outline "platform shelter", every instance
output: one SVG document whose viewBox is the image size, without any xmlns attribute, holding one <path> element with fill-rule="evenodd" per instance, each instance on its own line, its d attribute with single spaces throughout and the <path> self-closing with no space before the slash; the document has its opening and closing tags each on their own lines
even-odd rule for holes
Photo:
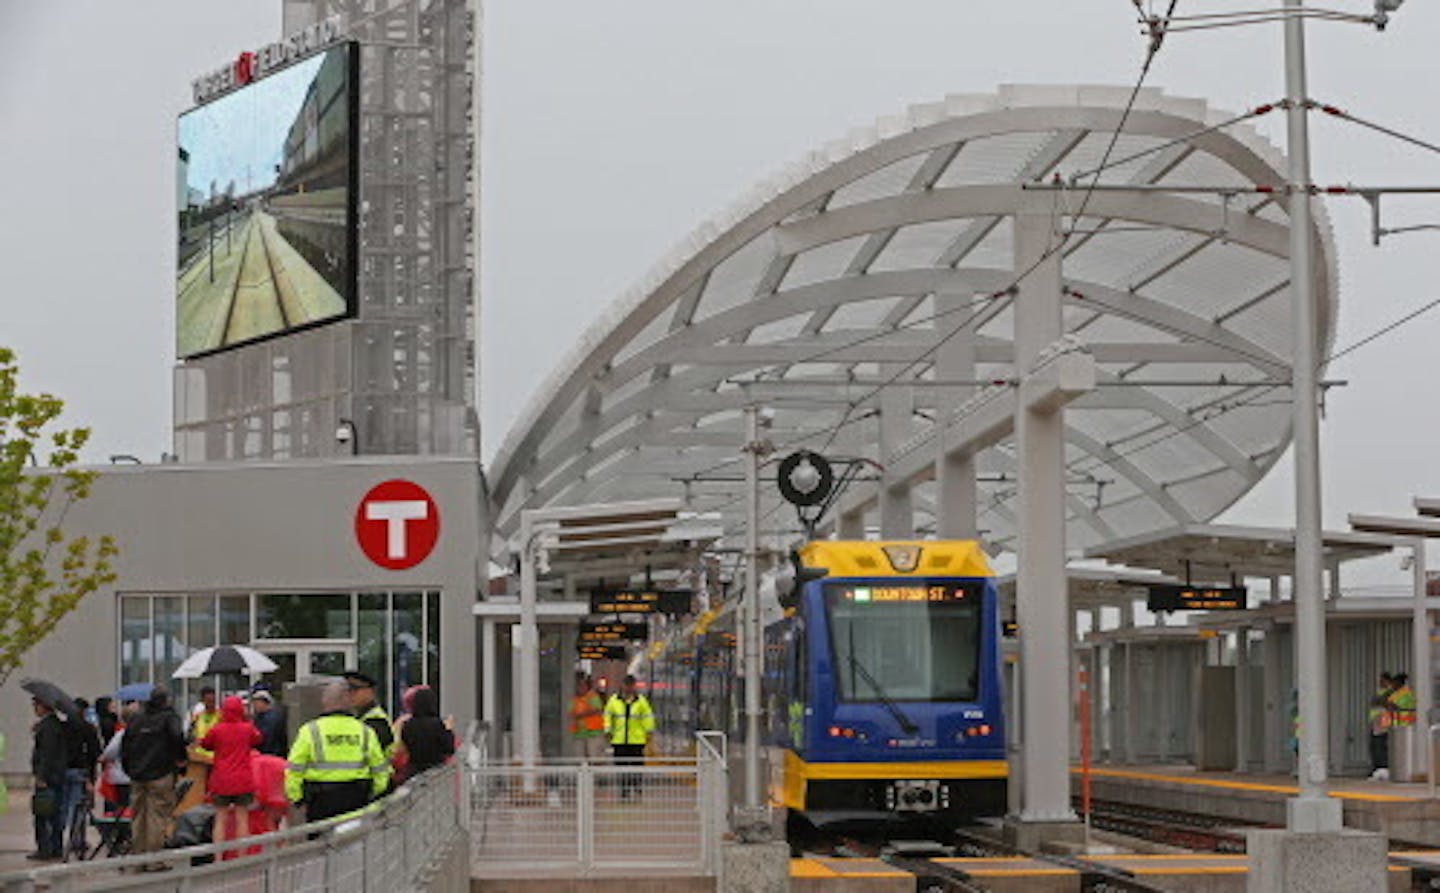
<svg viewBox="0 0 1440 893">
<path fill-rule="evenodd" d="M 1197 524 L 1091 548 L 1086 555 L 1198 584 L 1253 584 L 1244 610 L 1184 612 L 1170 619 L 1141 609 L 1147 590 L 1139 585 L 1108 606 L 1120 608 L 1118 627 L 1083 618 L 1076 654 L 1096 681 L 1092 718 L 1094 753 L 1103 761 L 1118 763 L 1188 762 L 1204 768 L 1260 773 L 1288 773 L 1293 769 L 1294 707 L 1293 633 L 1294 607 L 1288 580 L 1294 561 L 1291 530 Z M 1432 666 L 1428 637 L 1412 637 L 1413 598 L 1369 594 L 1341 586 L 1343 565 L 1411 546 L 1409 540 L 1371 533 L 1325 533 L 1327 639 L 1330 773 L 1356 776 L 1370 771 L 1367 713 L 1379 673 Z M 1094 598 L 1076 602 L 1075 613 L 1094 611 Z M 1425 612 L 1440 606 L 1440 600 L 1426 600 Z M 1427 717 L 1429 705 L 1421 704 L 1418 713 Z"/>
</svg>

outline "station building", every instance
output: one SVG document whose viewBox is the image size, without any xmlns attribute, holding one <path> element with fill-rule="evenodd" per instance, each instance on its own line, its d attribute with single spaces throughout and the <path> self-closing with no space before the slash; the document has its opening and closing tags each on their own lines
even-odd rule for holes
<svg viewBox="0 0 1440 893">
<path fill-rule="evenodd" d="M 111 695 L 119 683 L 151 682 L 171 684 L 182 707 L 195 702 L 201 684 L 236 687 L 238 679 L 170 680 L 175 668 L 193 651 L 216 644 L 247 644 L 267 654 L 280 668 L 263 678 L 278 690 L 288 681 L 358 669 L 378 679 L 378 697 L 393 710 L 407 686 L 426 683 L 439 691 L 443 709 L 463 724 L 476 715 L 475 622 L 471 614 L 484 568 L 475 561 L 486 524 L 484 492 L 477 462 L 467 457 L 360 457 L 349 460 L 112 466 L 102 469 L 90 498 L 73 506 L 65 524 L 71 535 L 109 533 L 118 540 L 117 581 L 87 597 L 28 658 L 21 674 L 53 680 L 73 696 Z M 371 559 L 356 534 L 365 495 L 387 481 L 407 481 L 432 498 L 438 531 L 423 557 L 412 566 L 393 570 Z M 1 768 L 8 773 L 28 772 L 29 696 L 14 684 L 0 689 L 0 730 L 11 744 Z M 427 544 L 412 521 L 404 546 L 419 549 Z"/>
</svg>

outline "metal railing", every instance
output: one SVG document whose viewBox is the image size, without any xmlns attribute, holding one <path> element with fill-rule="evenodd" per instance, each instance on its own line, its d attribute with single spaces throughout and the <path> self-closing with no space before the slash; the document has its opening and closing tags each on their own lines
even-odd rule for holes
<svg viewBox="0 0 1440 893">
<path fill-rule="evenodd" d="M 439 888 L 469 889 L 468 870 L 455 880 L 436 876 L 456 849 L 466 844 L 468 774 L 459 763 L 433 769 L 355 815 L 302 825 L 273 833 L 212 844 L 0 874 L 0 893 L 40 890 L 59 892 L 93 890 L 294 893 L 341 890 L 356 893 L 402 893 Z"/>
<path fill-rule="evenodd" d="M 471 867 L 476 878 L 520 878 L 658 875 L 715 876 L 719 861 L 719 843 L 726 826 L 727 787 L 724 734 L 703 733 L 695 758 L 648 758 L 643 765 L 619 765 L 559 759 L 535 766 L 484 764 L 471 771 Z"/>
</svg>

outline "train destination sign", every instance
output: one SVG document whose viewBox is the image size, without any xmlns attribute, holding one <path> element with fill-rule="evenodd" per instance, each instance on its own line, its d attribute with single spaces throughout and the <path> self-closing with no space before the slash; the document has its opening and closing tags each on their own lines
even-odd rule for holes
<svg viewBox="0 0 1440 893">
<path fill-rule="evenodd" d="M 647 614 L 656 613 L 680 615 L 690 613 L 694 593 L 689 590 L 601 590 L 590 592 L 590 613 L 595 614 Z"/>
<path fill-rule="evenodd" d="M 624 646 L 586 644 L 582 642 L 577 644 L 578 657 L 582 659 L 595 660 L 625 660 L 629 654 Z"/>
<path fill-rule="evenodd" d="M 927 584 L 920 583 L 911 585 L 896 584 L 835 587 L 834 597 L 843 602 L 858 604 L 959 602 L 967 600 L 970 596 L 969 590 L 963 586 L 940 584 Z"/>
<path fill-rule="evenodd" d="M 1152 611 L 1197 610 L 1246 610 L 1248 589 L 1244 586 L 1218 587 L 1189 586 L 1173 584 L 1150 584 L 1148 588 L 1147 608 Z"/>
<path fill-rule="evenodd" d="M 642 623 L 601 622 L 585 621 L 580 624 L 578 638 L 579 644 L 606 645 L 634 641 L 641 642 L 648 641 L 648 626 Z"/>
</svg>

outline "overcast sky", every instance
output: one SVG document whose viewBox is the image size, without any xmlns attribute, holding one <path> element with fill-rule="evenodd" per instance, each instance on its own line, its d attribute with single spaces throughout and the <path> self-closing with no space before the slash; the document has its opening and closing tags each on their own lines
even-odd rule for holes
<svg viewBox="0 0 1440 893">
<path fill-rule="evenodd" d="M 681 237 L 767 173 L 851 128 L 950 92 L 989 92 L 999 83 L 1133 83 L 1144 48 L 1128 0 L 975 3 L 952 0 L 622 0 L 489 0 L 486 8 L 483 400 L 485 452 L 490 456 L 537 383 L 593 318 Z M 169 444 L 176 115 L 189 105 L 190 78 L 280 34 L 278 0 L 155 0 L 145 3 L 0 1 L 0 342 L 20 351 L 25 385 L 64 396 L 70 418 L 96 428 L 92 459 L 130 452 L 152 462 Z M 1436 376 L 1439 310 L 1339 362 L 1328 375 L 1351 383 L 1331 393 L 1323 434 L 1326 522 L 1339 526 L 1347 511 L 1408 513 L 1412 493 L 1440 494 L 1440 377 Z M 1433 86 L 1440 81 L 1440 3 L 1407 4 L 1384 35 L 1351 25 L 1310 25 L 1311 95 L 1397 129 L 1440 141 Z M 1440 294 L 1440 232 L 1400 236 L 1372 248 L 1364 203 L 1349 198 L 1330 203 L 1340 247 L 1342 347 Z M 1147 83 L 1235 110 L 1283 95 L 1280 26 L 1173 35 L 1157 59 Z M 1323 118 L 1314 124 L 1316 181 L 1440 185 L 1440 157 Z M 1239 523 L 1289 524 L 1292 501 L 1288 460 L 1222 519 Z M 1397 202 L 1386 223 L 1440 222 L 1440 198 Z M 1236 7 L 1216 0 L 1179 0 L 1181 13 Z M 1332 0 L 1330 6 L 1368 11 L 1369 0 Z M 1273 139 L 1283 119 L 1274 115 L 1261 121 Z"/>
</svg>

